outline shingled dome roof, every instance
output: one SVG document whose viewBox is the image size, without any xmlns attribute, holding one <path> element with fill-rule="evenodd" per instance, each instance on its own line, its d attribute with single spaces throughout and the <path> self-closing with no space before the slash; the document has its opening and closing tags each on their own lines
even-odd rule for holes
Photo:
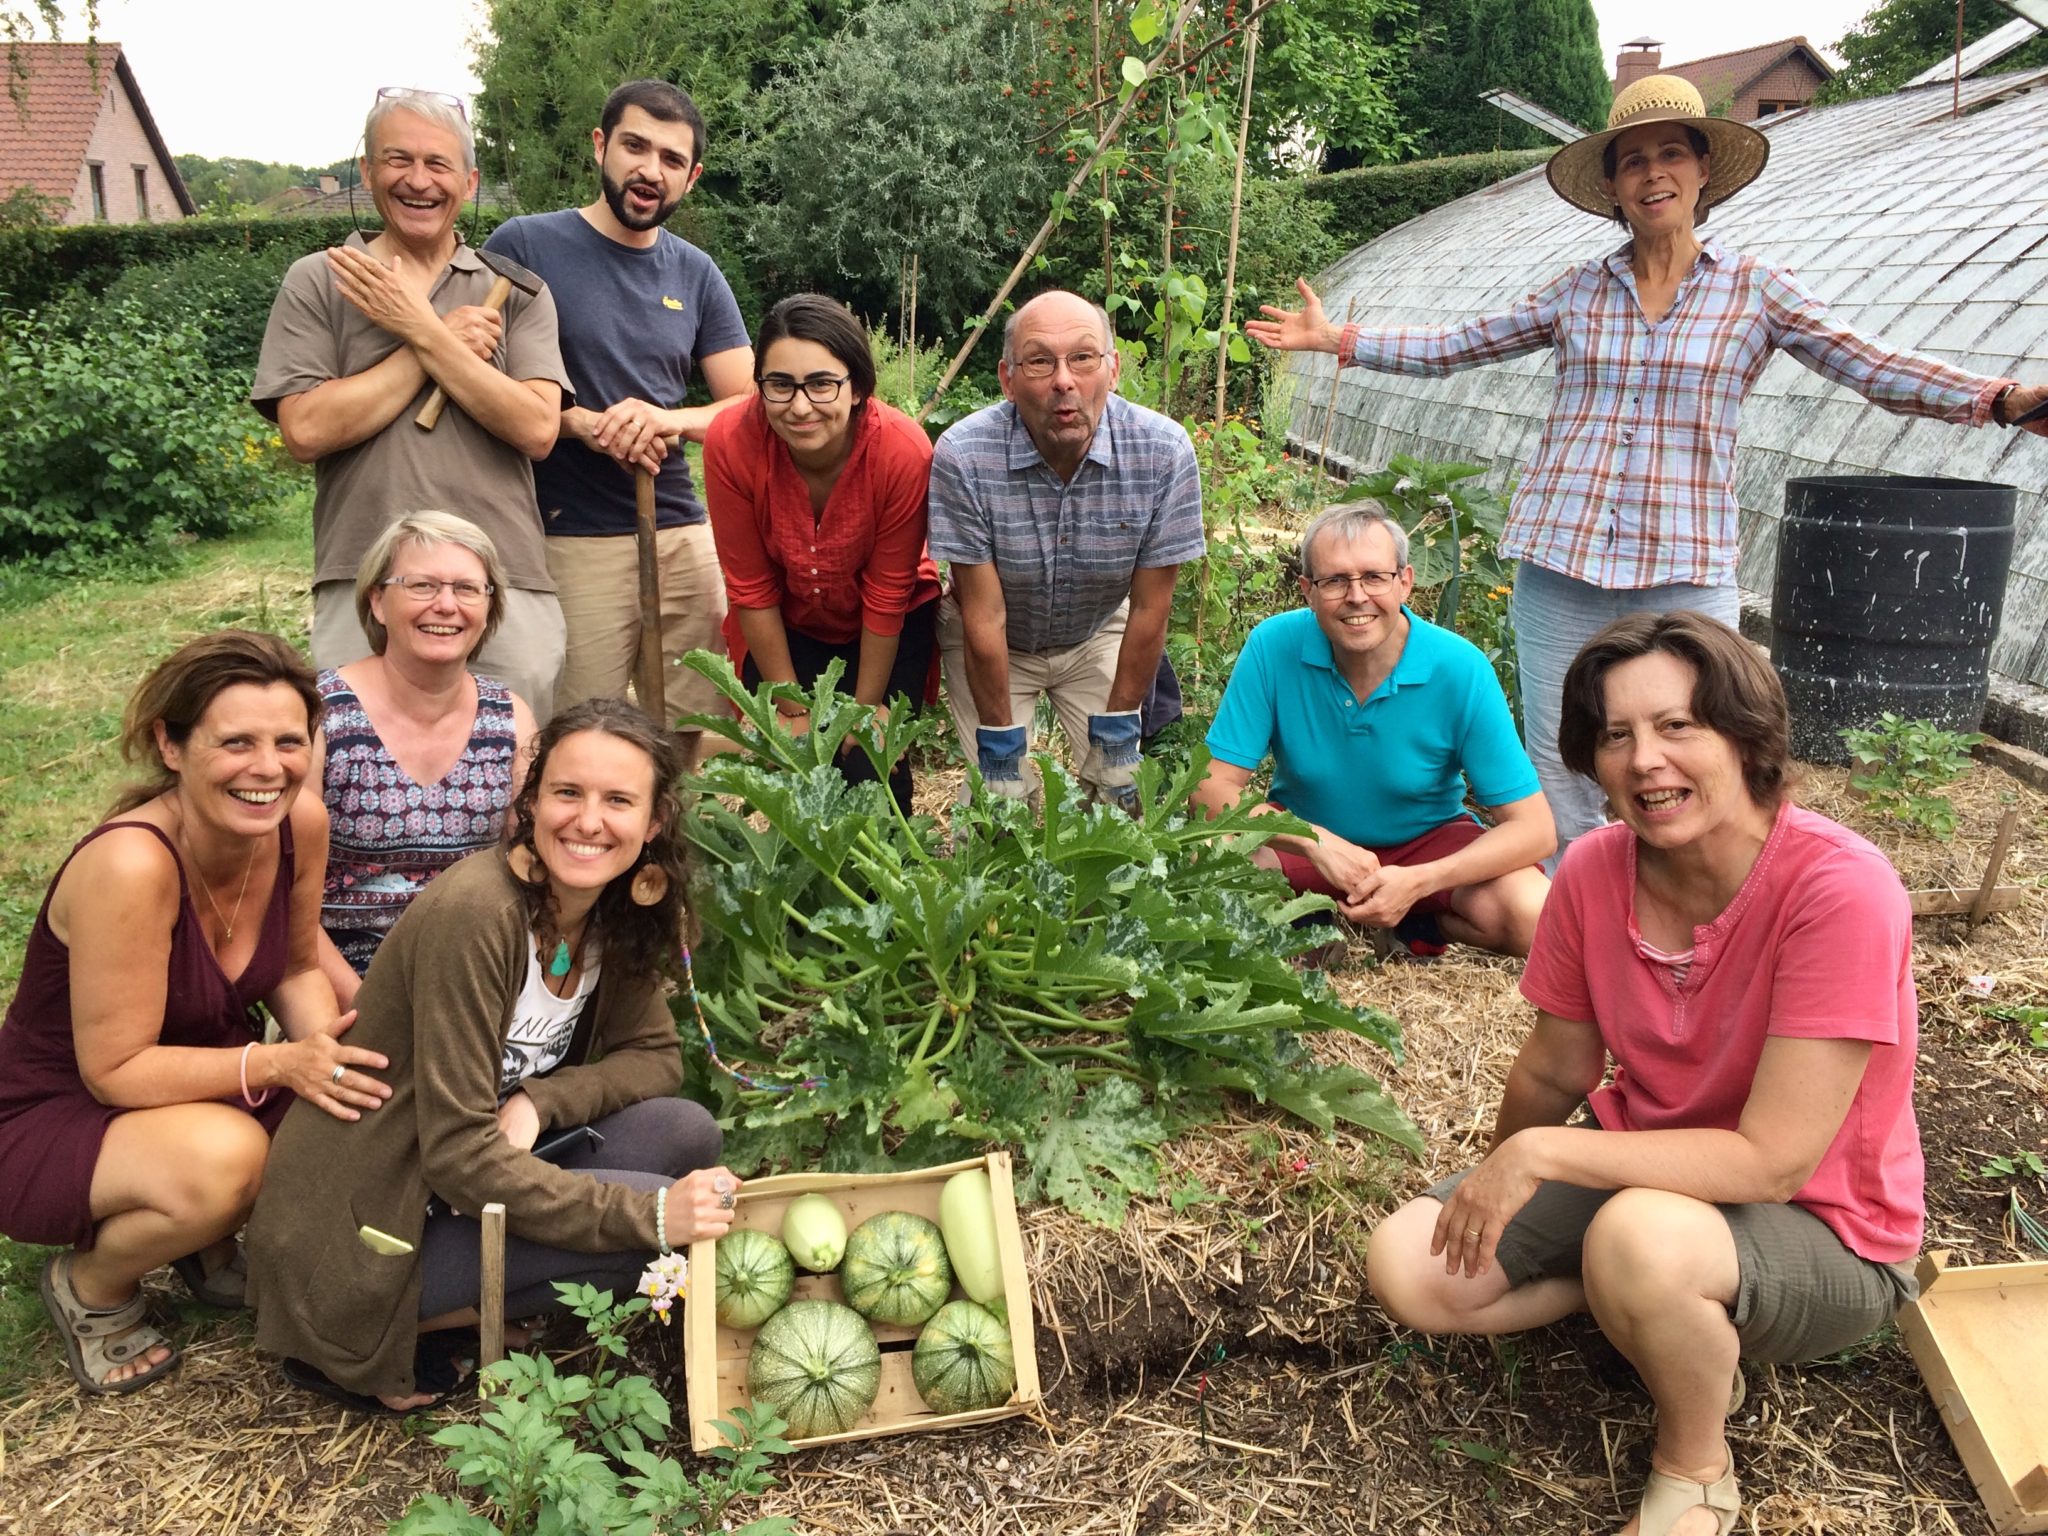
<svg viewBox="0 0 2048 1536">
<path fill-rule="evenodd" d="M 1715 214 L 1709 232 L 1730 248 L 1792 269 L 1850 326 L 1984 374 L 2048 379 L 2048 70 L 1963 80 L 1961 118 L 1952 118 L 1949 84 L 1783 115 L 1759 124 L 1774 146 L 1767 172 Z M 1742 409 L 1736 488 L 1742 513 L 1740 583 L 1755 594 L 1770 592 L 1785 480 L 1815 474 L 1944 475 L 2009 483 L 2020 488 L 2014 565 L 1992 668 L 2003 677 L 2048 686 L 2048 441 L 1994 427 L 1976 431 L 1885 413 L 1779 353 Z M 1505 308 L 1573 264 L 1615 249 L 1623 234 L 1558 199 L 1537 168 L 1427 213 L 1354 250 L 1318 279 L 1328 314 L 1372 325 L 1441 324 Z M 1366 471 L 1399 453 L 1482 464 L 1499 487 L 1531 462 L 1552 393 L 1552 355 L 1547 352 L 1434 380 L 1343 370 L 1330 437 L 1332 467 Z M 1334 359 L 1300 353 L 1290 359 L 1293 438 L 1312 447 L 1320 440 Z"/>
</svg>

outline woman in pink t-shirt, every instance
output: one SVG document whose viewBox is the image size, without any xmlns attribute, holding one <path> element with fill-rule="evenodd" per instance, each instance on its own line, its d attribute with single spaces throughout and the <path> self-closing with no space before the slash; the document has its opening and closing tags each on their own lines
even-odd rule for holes
<svg viewBox="0 0 2048 1536">
<path fill-rule="evenodd" d="M 1560 742 L 1566 765 L 1598 782 L 1619 820 L 1575 843 L 1548 898 L 1522 984 L 1537 1022 L 1511 1069 L 1488 1158 L 1398 1210 L 1372 1236 L 1371 1287 L 1395 1321 L 1431 1333 L 1508 1334 L 1585 1310 L 1638 1369 L 1657 1406 L 1657 1437 L 1642 1506 L 1624 1536 L 1727 1536 L 1741 1507 L 1724 1422 L 1741 1393 L 1738 1358 L 1791 1363 L 1836 1352 L 1883 1324 L 1915 1293 L 1910 1264 L 1921 1240 L 1923 1168 L 1911 1094 L 1917 1036 L 1908 899 L 1884 855 L 1850 831 L 1787 800 L 1787 705 L 1772 669 L 1730 628 L 1694 612 L 1627 616 L 1597 634 L 1567 673 Z M 1596 1126 L 1566 1126 L 1580 1099 L 1589 1099 Z"/>
</svg>

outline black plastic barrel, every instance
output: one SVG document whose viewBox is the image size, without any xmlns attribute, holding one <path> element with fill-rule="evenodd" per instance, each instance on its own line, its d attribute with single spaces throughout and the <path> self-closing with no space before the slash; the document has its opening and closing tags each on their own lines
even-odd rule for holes
<svg viewBox="0 0 2048 1536">
<path fill-rule="evenodd" d="M 1778 536 L 1776 574 L 1771 607 L 1771 657 L 1789 698 L 1792 753 L 1807 761 L 1845 763 L 1849 756 L 1838 734 L 1842 728 L 1870 726 L 1885 710 L 1966 732 L 1980 725 L 1987 696 L 1989 655 L 1999 621 L 2014 544 L 2015 489 L 2011 486 L 1933 477 L 1829 476 L 1788 479 Z"/>
</svg>

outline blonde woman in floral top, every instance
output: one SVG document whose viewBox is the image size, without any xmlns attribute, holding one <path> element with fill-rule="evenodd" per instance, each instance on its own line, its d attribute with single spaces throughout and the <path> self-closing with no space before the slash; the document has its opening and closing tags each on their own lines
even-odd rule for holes
<svg viewBox="0 0 2048 1536">
<path fill-rule="evenodd" d="M 1599 788 L 1565 770 L 1557 746 L 1559 700 L 1569 661 L 1609 621 L 1633 612 L 1696 609 L 1733 626 L 1739 621 L 1735 457 L 1739 406 L 1776 349 L 1887 410 L 1966 425 L 2009 424 L 2048 398 L 2048 389 L 1969 373 L 1941 361 L 1896 350 L 1843 326 L 1793 275 L 1698 236 L 1709 210 L 1755 178 L 1768 159 L 1769 141 L 1752 127 L 1706 115 L 1696 88 L 1675 76 L 1640 79 L 1615 98 L 1607 131 L 1576 140 L 1549 161 L 1549 182 L 1570 203 L 1625 226 L 1630 239 L 1615 252 L 1573 268 L 1505 312 L 1445 327 L 1336 327 L 1304 281 L 1300 311 L 1268 306 L 1246 332 L 1274 349 L 1334 352 L 1342 365 L 1429 376 L 1555 348 L 1557 385 L 1541 442 L 1518 487 L 1500 550 L 1522 562 L 1512 602 L 1526 739 L 1564 846 L 1605 819 Z"/>
<path fill-rule="evenodd" d="M 466 666 L 504 616 L 505 584 L 495 547 L 481 528 L 450 513 L 422 510 L 395 521 L 371 548 L 356 584 L 357 611 L 374 653 L 359 662 L 318 674 L 326 711 L 314 774 L 331 816 L 330 848 L 322 900 L 321 965 L 347 1009 L 375 951 L 410 902 L 435 876 L 472 851 L 499 843 L 536 723 L 525 703 L 494 679 L 473 675 Z"/>
</svg>

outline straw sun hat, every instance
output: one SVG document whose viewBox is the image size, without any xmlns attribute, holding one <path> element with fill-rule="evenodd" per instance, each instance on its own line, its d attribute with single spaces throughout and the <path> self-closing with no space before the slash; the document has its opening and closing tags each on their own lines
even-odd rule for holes
<svg viewBox="0 0 2048 1536">
<path fill-rule="evenodd" d="M 1606 130 L 1579 138 L 1557 152 L 1547 164 L 1547 178 L 1555 191 L 1573 205 L 1602 217 L 1613 217 L 1616 204 L 1606 188 L 1602 167 L 1603 149 L 1628 129 L 1659 121 L 1684 121 L 1707 139 L 1711 160 L 1709 180 L 1700 193 L 1698 218 L 1703 221 L 1708 210 L 1732 196 L 1762 172 L 1769 155 L 1770 141 L 1753 127 L 1708 115 L 1696 86 L 1680 76 L 1657 74 L 1634 81 L 1614 98 Z"/>
</svg>

